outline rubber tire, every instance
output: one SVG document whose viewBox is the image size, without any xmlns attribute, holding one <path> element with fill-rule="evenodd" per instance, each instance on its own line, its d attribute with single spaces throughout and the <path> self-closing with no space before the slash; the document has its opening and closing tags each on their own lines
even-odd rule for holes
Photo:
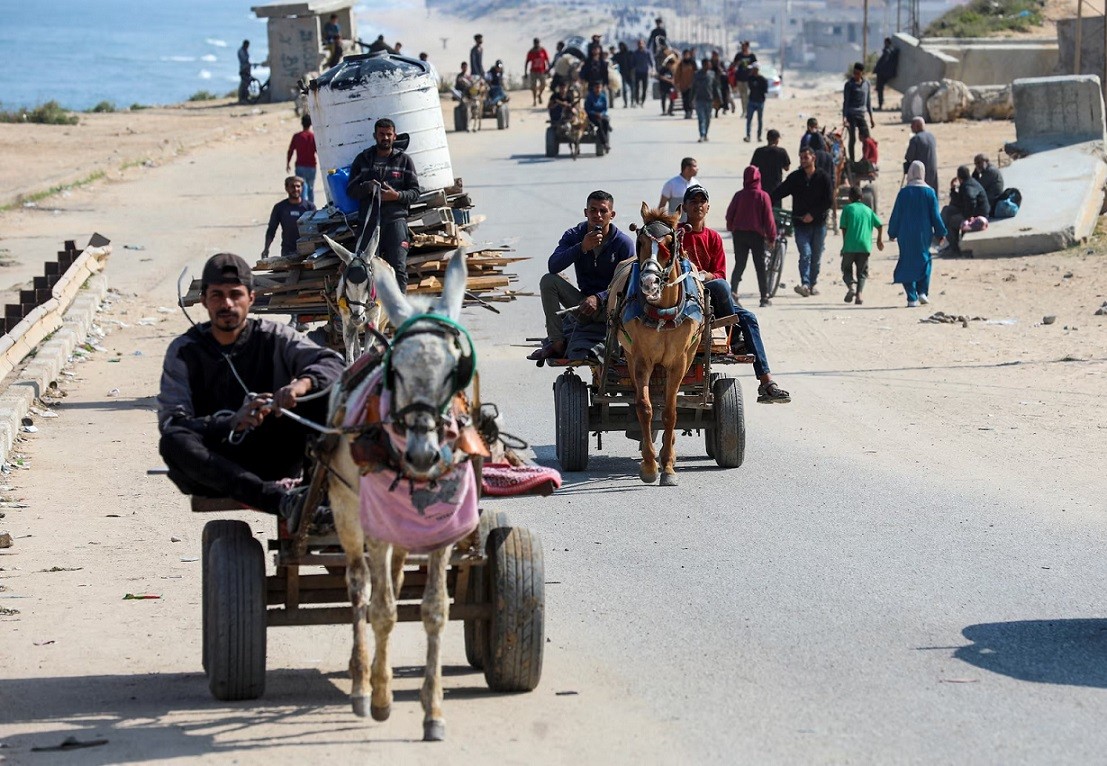
<svg viewBox="0 0 1107 766">
<path fill-rule="evenodd" d="M 547 127 L 545 141 L 546 142 L 545 151 L 546 157 L 556 157 L 559 153 L 559 143 L 556 130 L 553 126 Z"/>
<path fill-rule="evenodd" d="M 496 529 L 491 532 L 487 545 L 491 600 L 493 605 L 492 619 L 489 632 L 489 648 L 484 671 L 486 682 L 491 690 L 499 692 L 513 692 L 530 691 L 537 687 L 541 676 L 544 646 L 544 564 L 540 537 L 529 529 L 517 528 Z"/>
<path fill-rule="evenodd" d="M 780 285 L 785 261 L 787 254 L 787 239 L 779 239 L 774 245 L 773 249 L 770 251 L 766 270 L 768 294 L 770 298 L 775 297 Z"/>
<path fill-rule="evenodd" d="M 703 428 L 704 433 L 705 447 L 706 453 L 709 458 L 714 458 L 716 449 L 715 438 L 715 431 L 712 424 L 712 428 Z M 713 391 L 715 381 L 722 378 L 722 373 L 711 373 L 709 379 L 709 390 Z"/>
<path fill-rule="evenodd" d="M 207 603 L 208 623 L 207 647 L 209 688 L 214 698 L 223 701 L 255 699 L 263 694 L 265 686 L 266 640 L 265 566 L 262 545 L 255 539 L 235 535 L 222 537 L 212 542 L 206 585 L 211 597 Z"/>
<path fill-rule="evenodd" d="M 555 426 L 556 453 L 563 470 L 567 472 L 585 471 L 588 463 L 588 389 L 583 380 L 574 375 L 562 374 L 555 382 L 554 390 L 556 419 Z"/>
<path fill-rule="evenodd" d="M 509 109 L 505 104 L 497 110 L 497 129 L 502 130 L 508 128 L 510 123 L 510 116 Z"/>
<path fill-rule="evenodd" d="M 454 113 L 454 128 L 455 132 L 468 132 L 469 113 L 468 109 L 464 103 L 459 103 L 455 106 Z"/>
<path fill-rule="evenodd" d="M 603 157 L 605 153 L 605 148 L 603 144 L 597 139 L 595 144 L 596 148 L 596 157 Z"/>
<path fill-rule="evenodd" d="M 257 104 L 261 97 L 262 93 L 262 83 L 257 77 L 251 77 L 246 89 L 246 101 L 251 104 Z"/>
<path fill-rule="evenodd" d="M 465 654 L 469 665 L 476 670 L 483 670 L 487 656 L 489 623 L 484 620 L 465 620 L 463 624 Z M 487 563 L 471 567 L 469 575 L 468 602 L 478 604 L 489 603 Z M 483 553 L 487 547 L 487 541 L 493 529 L 511 527 L 506 514 L 501 511 L 491 512 L 481 510 L 478 526 L 479 550 Z"/>
<path fill-rule="evenodd" d="M 715 452 L 713 456 L 717 465 L 723 468 L 737 468 L 743 464 L 746 441 L 746 434 L 742 391 L 739 381 L 733 378 L 723 377 L 714 382 L 712 388 L 714 399 L 712 413 L 715 426 Z"/>
<path fill-rule="evenodd" d="M 201 557 L 202 575 L 201 581 L 202 599 L 201 609 L 202 615 L 202 666 L 206 674 L 208 667 L 207 645 L 208 638 L 208 623 L 207 606 L 209 599 L 207 576 L 211 544 L 217 539 L 224 537 L 240 536 L 248 538 L 252 538 L 252 530 L 245 521 L 220 519 L 207 522 L 202 530 L 202 553 Z"/>
</svg>

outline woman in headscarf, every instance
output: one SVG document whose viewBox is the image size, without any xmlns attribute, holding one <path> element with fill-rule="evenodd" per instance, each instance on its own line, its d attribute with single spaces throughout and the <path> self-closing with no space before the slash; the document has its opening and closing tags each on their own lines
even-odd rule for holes
<svg viewBox="0 0 1107 766">
<path fill-rule="evenodd" d="M 946 236 L 946 229 L 941 219 L 936 194 L 925 182 L 925 167 L 922 162 L 914 161 L 908 168 L 907 183 L 898 193 L 888 226 L 889 240 L 899 242 L 899 258 L 894 274 L 894 283 L 904 284 L 909 308 L 929 303 L 928 294 L 931 271 L 931 257 L 930 248 L 933 237 Z"/>
</svg>

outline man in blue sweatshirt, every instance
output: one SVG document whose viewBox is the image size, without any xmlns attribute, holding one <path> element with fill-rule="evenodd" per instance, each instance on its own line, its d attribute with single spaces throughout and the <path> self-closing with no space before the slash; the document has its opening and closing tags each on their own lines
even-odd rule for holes
<svg viewBox="0 0 1107 766">
<path fill-rule="evenodd" d="M 564 357 L 567 345 L 559 312 L 562 308 L 579 307 L 579 321 L 603 321 L 601 307 L 606 300 L 608 288 L 618 263 L 635 255 L 634 240 L 626 233 L 617 229 L 612 222 L 616 215 L 612 194 L 597 189 L 588 195 L 585 211 L 586 220 L 567 230 L 548 261 L 548 273 L 540 279 L 540 295 L 545 319 L 547 338 L 542 347 L 528 356 L 532 361 Z M 574 266 L 577 285 L 573 285 L 559 273 Z"/>
</svg>

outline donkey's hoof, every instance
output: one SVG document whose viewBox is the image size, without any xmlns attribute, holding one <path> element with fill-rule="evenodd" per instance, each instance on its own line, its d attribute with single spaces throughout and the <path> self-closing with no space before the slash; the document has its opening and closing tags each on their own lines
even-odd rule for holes
<svg viewBox="0 0 1107 766">
<path fill-rule="evenodd" d="M 445 722 L 441 720 L 424 721 L 424 734 L 423 741 L 443 741 L 445 738 Z"/>
<path fill-rule="evenodd" d="M 371 706 L 370 710 L 373 720 L 380 722 L 386 721 L 389 719 L 391 711 L 391 705 L 386 705 L 384 706 Z"/>
<path fill-rule="evenodd" d="M 662 473 L 660 477 L 660 486 L 678 486 L 679 482 L 676 473 Z"/>
<path fill-rule="evenodd" d="M 644 469 L 640 469 L 639 476 L 641 480 L 645 483 L 649 484 L 653 484 L 658 478 L 658 474 L 656 470 L 652 472 L 647 473 Z"/>
<path fill-rule="evenodd" d="M 368 705 L 368 697 L 363 695 L 351 697 L 352 710 L 356 716 L 364 718 L 369 714 Z"/>
</svg>

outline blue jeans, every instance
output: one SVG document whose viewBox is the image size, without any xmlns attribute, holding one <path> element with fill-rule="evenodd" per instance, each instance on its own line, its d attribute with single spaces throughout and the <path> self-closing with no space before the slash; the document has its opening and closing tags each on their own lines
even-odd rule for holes
<svg viewBox="0 0 1107 766">
<path fill-rule="evenodd" d="M 695 102 L 695 109 L 698 121 L 699 129 L 699 134 L 701 138 L 707 137 L 712 115 L 712 102 L 698 101 Z"/>
<path fill-rule="evenodd" d="M 912 283 L 904 283 L 904 287 L 908 301 L 917 301 L 920 294 L 923 295 L 928 295 L 932 264 L 928 261 L 926 267 L 925 276 L 921 279 Z"/>
<path fill-rule="evenodd" d="M 823 254 L 826 234 L 826 227 L 825 223 L 794 223 L 794 236 L 799 255 L 799 272 L 802 285 L 810 288 L 816 285 L 819 274 L 821 258 Z"/>
<path fill-rule="evenodd" d="M 303 198 L 308 202 L 314 203 L 314 190 L 313 190 L 316 174 L 316 167 L 298 166 L 295 166 L 295 175 L 303 180 Z"/>
<path fill-rule="evenodd" d="M 746 118 L 746 138 L 749 138 L 751 134 L 751 127 L 754 114 L 756 113 L 757 117 L 757 136 L 759 141 L 761 140 L 762 130 L 762 120 L 763 116 L 764 102 L 758 102 L 750 101 L 748 104 Z"/>
<path fill-rule="evenodd" d="M 729 283 L 724 279 L 714 279 L 705 283 L 705 289 L 709 293 L 714 317 L 719 318 L 736 314 L 738 318 L 738 325 L 744 337 L 748 351 L 754 355 L 753 369 L 758 378 L 770 372 L 765 350 L 760 333 L 758 321 L 753 313 L 741 307 L 735 305 L 732 298 Z"/>
</svg>

